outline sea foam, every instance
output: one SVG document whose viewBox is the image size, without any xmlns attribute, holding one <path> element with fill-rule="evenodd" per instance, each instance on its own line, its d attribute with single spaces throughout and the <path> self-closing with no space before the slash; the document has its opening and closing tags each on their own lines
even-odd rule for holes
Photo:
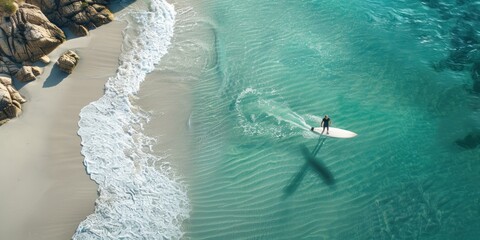
<svg viewBox="0 0 480 240">
<path fill-rule="evenodd" d="M 306 122 L 305 117 L 292 110 L 287 103 L 275 100 L 275 98 L 279 98 L 274 90 L 270 91 L 263 91 L 249 87 L 243 90 L 237 97 L 235 101 L 235 109 L 238 121 L 238 125 L 243 129 L 243 133 L 251 136 L 256 135 L 280 138 L 297 135 L 303 135 L 310 132 L 310 125 Z"/>
<path fill-rule="evenodd" d="M 153 71 L 155 66 L 166 53 L 172 37 L 175 18 L 175 12 L 172 6 L 163 0 L 152 0 L 149 11 L 131 13 L 127 16 L 131 19 L 125 32 L 124 46 L 129 46 L 121 54 L 119 67 L 115 76 L 107 80 L 104 96 L 83 108 L 80 114 L 79 129 L 78 133 L 82 139 L 82 153 L 85 157 L 84 161 L 88 174 L 99 185 L 98 190 L 99 196 L 95 203 L 95 212 L 87 217 L 78 227 L 72 239 L 180 239 L 183 235 L 181 228 L 182 222 L 188 217 L 189 205 L 185 186 L 176 179 L 170 166 L 159 157 L 152 154 L 151 147 L 155 140 L 142 133 L 142 124 L 149 120 L 147 115 L 129 101 L 138 91 L 141 83 L 149 72 Z"/>
</svg>

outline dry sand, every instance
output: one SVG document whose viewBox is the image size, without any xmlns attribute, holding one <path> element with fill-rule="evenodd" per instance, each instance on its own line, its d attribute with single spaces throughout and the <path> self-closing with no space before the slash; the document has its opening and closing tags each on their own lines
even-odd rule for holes
<svg viewBox="0 0 480 240">
<path fill-rule="evenodd" d="M 0 146 L 1 157 L 0 164 L 0 239 L 70 239 L 80 222 L 93 212 L 97 186 L 86 173 L 83 163 L 83 157 L 80 153 L 80 139 L 77 134 L 80 109 L 103 94 L 104 85 L 107 79 L 115 74 L 121 49 L 122 31 L 126 24 L 118 20 L 90 32 L 90 36 L 68 40 L 48 56 L 53 60 L 38 79 L 21 87 L 20 92 L 29 100 L 24 106 L 24 114 L 0 127 L 0 135 L 3 140 Z M 53 66 L 59 55 L 69 49 L 75 50 L 81 58 L 77 67 L 69 77 Z"/>
</svg>

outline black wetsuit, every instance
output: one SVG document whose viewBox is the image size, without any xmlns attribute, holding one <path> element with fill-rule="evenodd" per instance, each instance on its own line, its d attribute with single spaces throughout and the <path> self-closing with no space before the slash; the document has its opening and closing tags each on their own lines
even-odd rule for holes
<svg viewBox="0 0 480 240">
<path fill-rule="evenodd" d="M 327 128 L 328 131 L 329 128 L 330 118 L 326 119 L 328 118 L 323 118 L 322 122 L 323 128 L 323 129 Z"/>
</svg>

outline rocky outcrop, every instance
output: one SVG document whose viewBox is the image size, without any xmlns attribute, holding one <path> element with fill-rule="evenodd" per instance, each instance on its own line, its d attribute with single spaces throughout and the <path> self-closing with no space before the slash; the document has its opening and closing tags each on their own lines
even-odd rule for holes
<svg viewBox="0 0 480 240">
<path fill-rule="evenodd" d="M 40 67 L 33 66 L 29 66 L 28 62 L 34 62 L 38 60 L 49 61 L 49 59 L 45 56 L 66 40 L 65 35 L 62 30 L 55 25 L 51 23 L 38 7 L 28 4 L 20 4 L 13 2 L 15 6 L 7 11 L 0 9 L 0 72 L 16 78 L 21 81 L 26 82 L 34 80 L 42 71 Z M 17 117 L 22 111 L 20 105 L 26 101 L 13 86 L 11 77 L 0 76 L 0 125 L 12 118 Z"/>
<path fill-rule="evenodd" d="M 15 77 L 19 81 L 26 82 L 33 81 L 43 70 L 39 67 L 31 65 L 38 60 L 44 64 L 49 64 L 51 60 L 47 55 L 67 39 L 60 27 L 67 27 L 76 35 L 83 36 L 88 34 L 88 29 L 92 29 L 112 21 L 114 16 L 105 6 L 109 0 L 24 0 L 7 0 L 2 6 L 0 3 L 0 73 Z M 11 77 L 0 76 L 0 125 L 9 119 L 16 117 L 21 113 L 21 104 L 26 101 L 13 86 Z M 63 72 L 72 73 L 80 57 L 73 51 L 67 51 L 58 60 L 56 64 Z"/>
<path fill-rule="evenodd" d="M 41 68 L 40 67 L 32 66 L 24 66 L 15 74 L 15 78 L 21 81 L 22 82 L 28 82 L 32 81 L 36 79 L 36 76 L 40 75 L 43 72 Z"/>
<path fill-rule="evenodd" d="M 21 112 L 21 104 L 26 101 L 13 86 L 11 78 L 2 76 L 0 76 L 0 125 L 4 123 L 8 120 L 12 118 L 17 117 Z"/>
<path fill-rule="evenodd" d="M 72 32 L 78 36 L 83 36 L 88 34 L 88 29 L 92 29 L 113 21 L 113 14 L 104 6 L 108 4 L 108 0 L 26 0 L 26 2 L 40 7 L 43 13 L 54 23 L 61 27 L 68 27 Z"/>
<path fill-rule="evenodd" d="M 66 40 L 65 34 L 56 24 L 61 27 L 68 26 L 76 35 L 87 35 L 89 28 L 94 28 L 112 21 L 114 16 L 105 6 L 109 2 L 106 0 L 27 0 L 28 3 L 18 4 L 14 1 L 15 11 L 8 13 L 0 10 L 0 73 L 5 73 L 14 76 L 23 81 L 32 81 L 36 75 L 32 68 L 19 68 L 19 64 L 30 65 L 34 62 L 40 60 L 44 63 L 49 63 L 50 61 L 46 55 Z M 79 57 L 75 54 L 63 61 L 59 66 L 66 71 L 71 73 Z"/>
<path fill-rule="evenodd" d="M 70 50 L 66 52 L 62 54 L 62 55 L 58 60 L 56 64 L 61 70 L 70 74 L 74 71 L 73 70 L 76 66 L 79 59 L 79 56 L 74 52 Z"/>
<path fill-rule="evenodd" d="M 22 4 L 16 12 L 10 16 L 0 16 L 0 52 L 2 56 L 5 56 L 14 61 L 20 63 L 26 61 L 34 62 L 49 53 L 66 40 L 65 35 L 62 30 L 50 22 L 40 10 L 38 7 L 28 4 Z"/>
</svg>

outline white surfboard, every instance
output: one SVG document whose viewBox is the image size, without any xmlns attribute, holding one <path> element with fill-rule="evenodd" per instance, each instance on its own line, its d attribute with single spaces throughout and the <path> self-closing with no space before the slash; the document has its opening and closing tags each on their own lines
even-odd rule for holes
<svg viewBox="0 0 480 240">
<path fill-rule="evenodd" d="M 357 134 L 353 132 L 339 128 L 329 127 L 329 131 L 328 135 L 327 132 L 326 128 L 322 135 L 323 127 L 312 127 L 311 130 L 312 131 L 321 135 L 329 137 L 338 138 L 352 138 L 356 136 L 357 136 Z"/>
</svg>

